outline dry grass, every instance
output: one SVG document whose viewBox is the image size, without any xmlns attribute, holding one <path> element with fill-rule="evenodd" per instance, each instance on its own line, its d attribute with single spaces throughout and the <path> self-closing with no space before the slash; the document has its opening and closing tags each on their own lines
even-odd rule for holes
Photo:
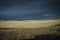
<svg viewBox="0 0 60 40">
<path fill-rule="evenodd" d="M 21 28 L 23 29 L 19 28 L 14 28 L 4 29 L 0 29 L 0 39 L 8 40 L 12 39 L 10 40 L 15 40 L 24 39 L 33 38 L 37 35 L 44 35 L 49 34 L 60 35 L 60 31 L 58 31 L 60 28 L 60 26 L 52 26 L 48 27 L 38 28 L 29 29 Z"/>
<path fill-rule="evenodd" d="M 60 19 L 55 19 L 57 20 L 37 20 L 39 21 L 35 20 L 33 20 L 27 21 L 29 20 L 21 21 L 0 21 L 0 40 L 18 40 L 22 39 L 33 38 L 37 35 L 44 35 L 49 34 L 60 35 Z"/>
<path fill-rule="evenodd" d="M 32 28 L 43 27 L 47 27 L 52 25 L 59 24 L 60 23 L 60 19 L 55 19 L 57 20 L 30 20 L 18 21 L 0 21 L 0 28 Z"/>
</svg>

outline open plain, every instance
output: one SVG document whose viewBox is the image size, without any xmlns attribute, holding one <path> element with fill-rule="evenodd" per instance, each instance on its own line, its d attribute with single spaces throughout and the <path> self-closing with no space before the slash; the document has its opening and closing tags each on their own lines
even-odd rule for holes
<svg viewBox="0 0 60 40">
<path fill-rule="evenodd" d="M 55 37 L 56 36 L 58 35 L 58 36 L 60 35 L 60 19 L 55 19 L 55 20 L 24 20 L 24 21 L 4 21 L 4 20 L 2 20 L 0 21 L 0 40 L 23 40 L 23 39 L 26 40 L 29 39 L 30 40 L 31 39 L 31 40 L 34 39 L 35 40 L 34 38 L 35 38 L 35 36 L 39 35 L 40 37 L 42 37 L 43 39 L 39 38 L 40 40 L 45 40 L 41 35 L 55 35 L 53 36 L 54 37 L 50 36 L 50 37 L 52 37 L 52 38 Z M 46 36 L 45 37 L 46 37 Z M 37 39 L 36 39 L 37 40 Z M 53 40 L 54 40 L 54 39 Z M 57 40 L 58 40 L 58 39 Z"/>
</svg>

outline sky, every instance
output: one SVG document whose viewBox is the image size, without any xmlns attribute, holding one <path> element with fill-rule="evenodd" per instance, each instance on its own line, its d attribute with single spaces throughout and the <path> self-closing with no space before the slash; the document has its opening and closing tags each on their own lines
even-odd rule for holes
<svg viewBox="0 0 60 40">
<path fill-rule="evenodd" d="M 47 19 L 56 19 L 60 18 L 60 4 L 59 0 L 0 0 L 0 20 L 39 20 L 44 19 L 42 20 Z"/>
</svg>

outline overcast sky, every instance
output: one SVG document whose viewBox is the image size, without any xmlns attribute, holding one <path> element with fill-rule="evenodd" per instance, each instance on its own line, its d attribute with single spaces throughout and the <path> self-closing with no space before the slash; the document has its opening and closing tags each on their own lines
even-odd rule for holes
<svg viewBox="0 0 60 40">
<path fill-rule="evenodd" d="M 42 19 L 51 19 L 60 18 L 60 12 L 59 14 L 60 10 L 59 11 L 60 7 L 60 2 L 57 0 L 0 0 L 0 20 L 33 20 L 34 19 L 35 20 L 39 19 L 37 20 Z"/>
</svg>

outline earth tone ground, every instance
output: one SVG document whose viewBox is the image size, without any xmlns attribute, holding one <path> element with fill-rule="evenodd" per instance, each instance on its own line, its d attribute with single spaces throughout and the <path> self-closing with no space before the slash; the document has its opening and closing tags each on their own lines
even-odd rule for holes
<svg viewBox="0 0 60 40">
<path fill-rule="evenodd" d="M 56 24 L 60 24 L 60 19 L 57 19 L 53 20 L 30 20 L 18 21 L 2 21 L 1 19 L 0 24 L 0 28 L 35 28 L 42 27 L 46 27 L 51 26 Z"/>
<path fill-rule="evenodd" d="M 0 40 L 19 40 L 24 39 L 25 40 L 26 39 L 33 38 L 38 35 L 44 35 L 50 34 L 55 35 L 60 35 L 60 19 L 55 19 L 57 20 L 31 20 L 27 21 L 29 20 L 21 21 L 0 21 Z M 39 36 L 41 37 L 43 36 Z M 44 38 L 43 37 L 43 39 L 44 39 Z"/>
</svg>

